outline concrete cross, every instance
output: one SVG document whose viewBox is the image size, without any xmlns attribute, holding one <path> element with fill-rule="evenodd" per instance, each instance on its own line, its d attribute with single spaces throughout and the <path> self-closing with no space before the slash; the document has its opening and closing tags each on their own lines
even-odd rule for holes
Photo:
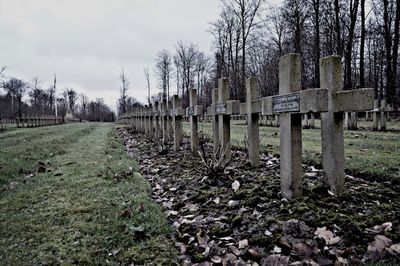
<svg viewBox="0 0 400 266">
<path fill-rule="evenodd" d="M 213 136 L 213 153 L 216 154 L 218 149 L 219 141 L 219 130 L 218 132 L 219 125 L 219 119 L 217 115 L 215 115 L 216 103 L 217 105 L 218 97 L 218 89 L 213 89 L 212 92 L 212 102 L 211 106 L 207 108 L 207 112 L 208 116 L 212 116 Z"/>
<path fill-rule="evenodd" d="M 182 109 L 182 102 L 178 95 L 174 95 L 172 99 L 172 108 L 171 112 L 173 128 L 174 149 L 175 152 L 178 151 L 181 145 L 183 136 L 182 128 L 182 124 L 184 113 L 184 109 Z"/>
<path fill-rule="evenodd" d="M 153 108 L 152 104 L 149 104 L 147 111 L 148 123 L 148 137 L 151 138 L 152 138 L 154 133 L 154 129 L 153 124 L 154 126 L 153 119 L 154 119 L 153 114 Z"/>
<path fill-rule="evenodd" d="M 198 138 L 198 116 L 202 114 L 203 109 L 201 105 L 197 105 L 198 101 L 197 92 L 198 91 L 194 89 L 190 89 L 189 92 L 189 99 L 190 105 L 186 110 L 186 116 L 189 117 L 190 123 L 190 132 L 191 148 L 191 152 L 193 156 L 197 156 L 199 139 Z"/>
<path fill-rule="evenodd" d="M 345 161 L 344 150 L 343 123 L 343 112 L 350 112 L 370 110 L 373 106 L 373 101 L 374 93 L 373 89 L 365 89 L 349 90 L 343 91 L 342 69 L 341 58 L 338 56 L 331 56 L 320 59 L 320 86 L 328 90 L 328 112 L 321 114 L 322 142 L 322 155 L 324 179 L 326 183 L 334 194 L 339 195 L 345 190 L 345 176 L 344 165 Z"/>
<path fill-rule="evenodd" d="M 154 133 L 156 138 L 159 138 L 160 134 L 160 117 L 159 106 L 159 102 L 157 99 L 154 103 L 153 108 L 153 113 Z"/>
<path fill-rule="evenodd" d="M 257 167 L 260 165 L 259 136 L 259 115 L 262 111 L 262 99 L 256 99 L 256 90 L 257 78 L 250 78 L 246 80 L 246 102 L 240 104 L 240 115 L 247 115 L 247 132 L 248 156 L 251 163 L 253 167 Z"/>
<path fill-rule="evenodd" d="M 214 153 L 217 151 L 224 153 L 227 158 L 227 161 L 230 161 L 231 156 L 230 133 L 230 116 L 232 115 L 239 114 L 239 103 L 233 100 L 229 100 L 229 83 L 228 78 L 220 78 L 218 81 L 218 94 L 217 103 L 211 105 L 211 108 L 209 108 L 209 115 L 218 117 L 218 122 L 214 124 L 213 130 L 214 134 L 214 137 L 218 134 L 218 147 L 215 146 L 216 143 L 214 139 Z M 213 92 L 214 103 L 216 99 L 215 92 Z M 218 133 L 216 133 L 217 129 Z"/>
<path fill-rule="evenodd" d="M 167 100 L 164 98 L 163 97 L 160 107 L 161 125 L 162 136 L 162 140 L 165 145 L 169 140 L 168 127 L 168 123 L 169 111 L 167 108 Z"/>
<path fill-rule="evenodd" d="M 321 113 L 322 127 L 322 150 L 325 181 L 333 192 L 338 195 L 344 190 L 344 157 L 343 134 L 343 111 L 359 111 L 371 109 L 374 89 L 365 89 L 342 91 L 341 68 L 340 57 L 329 57 L 321 59 L 320 64 L 321 89 L 312 89 L 301 91 L 301 65 L 300 54 L 289 54 L 281 58 L 279 64 L 279 96 L 266 97 L 262 99 L 262 115 L 268 115 L 279 114 L 280 120 L 280 149 L 281 171 L 281 190 L 283 197 L 290 199 L 302 196 L 302 163 L 301 114 L 314 113 Z"/>
</svg>

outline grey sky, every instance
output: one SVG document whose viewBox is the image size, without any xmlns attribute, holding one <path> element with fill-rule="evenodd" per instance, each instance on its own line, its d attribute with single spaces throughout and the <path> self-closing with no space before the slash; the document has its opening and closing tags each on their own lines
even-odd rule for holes
<svg viewBox="0 0 400 266">
<path fill-rule="evenodd" d="M 0 64 L 8 67 L 5 75 L 18 77 L 30 82 L 37 74 L 44 88 L 49 87 L 53 79 L 53 72 L 57 73 L 58 92 L 67 87 L 71 87 L 93 99 L 97 97 L 103 97 L 107 104 L 114 106 L 119 94 L 119 73 L 123 66 L 130 81 L 130 95 L 143 102 L 147 94 L 145 87 L 144 67 L 149 66 L 152 72 L 156 51 L 163 49 L 173 51 L 177 41 L 181 40 L 196 43 L 201 49 L 209 54 L 211 46 L 211 37 L 207 31 L 210 22 L 216 19 L 220 11 L 220 0 L 52 0 L 0 0 Z M 152 90 L 156 91 L 156 80 L 152 78 Z"/>
<path fill-rule="evenodd" d="M 129 94 L 143 101 L 146 96 L 143 68 L 149 66 L 152 70 L 155 53 L 161 49 L 173 50 L 177 40 L 192 41 L 205 51 L 210 51 L 211 39 L 207 32 L 209 22 L 215 19 L 219 12 L 219 1 L 215 0 L 119 0 L 115 1 L 103 0 L 34 0 L 0 0 L 0 64 L 8 67 L 5 75 L 18 77 L 29 81 L 37 74 L 42 82 L 43 87 L 47 88 L 53 80 L 53 72 L 57 73 L 58 92 L 63 88 L 70 87 L 86 94 L 91 98 L 104 97 L 107 103 L 114 106 L 119 94 L 119 72 L 123 66 L 131 84 Z M 155 91 L 155 79 L 152 84 Z"/>
</svg>

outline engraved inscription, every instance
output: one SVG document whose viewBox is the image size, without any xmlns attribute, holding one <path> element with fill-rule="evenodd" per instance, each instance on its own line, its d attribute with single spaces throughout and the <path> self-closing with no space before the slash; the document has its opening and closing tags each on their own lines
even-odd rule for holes
<svg viewBox="0 0 400 266">
<path fill-rule="evenodd" d="M 226 107 L 225 103 L 217 103 L 216 106 L 216 112 L 217 116 L 219 114 L 226 114 Z"/>
<path fill-rule="evenodd" d="M 194 107 L 188 107 L 187 110 L 188 116 L 193 116 L 194 114 Z"/>
<path fill-rule="evenodd" d="M 273 113 L 292 112 L 299 112 L 300 110 L 300 97 L 298 93 L 295 94 L 285 95 L 273 97 L 272 100 Z"/>
</svg>

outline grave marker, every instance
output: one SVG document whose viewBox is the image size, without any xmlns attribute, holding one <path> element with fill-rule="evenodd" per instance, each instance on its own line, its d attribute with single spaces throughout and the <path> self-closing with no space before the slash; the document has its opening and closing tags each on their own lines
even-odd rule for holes
<svg viewBox="0 0 400 266">
<path fill-rule="evenodd" d="M 280 164 L 281 188 L 282 196 L 289 199 L 302 196 L 302 193 L 302 132 L 302 124 L 301 114 L 297 113 L 292 114 L 293 111 L 300 112 L 300 98 L 299 94 L 291 94 L 291 95 L 272 97 L 272 110 L 276 112 L 280 112 Z M 300 55 L 296 54 L 290 54 L 281 58 L 279 64 L 279 94 L 287 94 L 299 91 L 301 90 L 301 62 Z"/>
<path fill-rule="evenodd" d="M 197 105 L 198 101 L 197 94 L 197 90 L 193 89 L 189 89 L 189 99 L 190 105 L 186 110 L 186 114 L 189 118 L 190 124 L 190 130 L 191 148 L 191 152 L 193 156 L 197 156 L 199 138 L 198 140 L 198 117 L 202 112 L 202 107 L 201 105 Z"/>
<path fill-rule="evenodd" d="M 330 56 L 320 59 L 320 81 L 321 87 L 328 89 L 328 112 L 321 114 L 322 142 L 322 150 L 323 172 L 325 181 L 332 192 L 336 195 L 340 195 L 345 189 L 345 176 L 344 165 L 345 161 L 344 150 L 343 121 L 343 112 L 350 111 L 364 111 L 372 108 L 373 104 L 373 89 L 360 89 L 343 91 L 342 68 L 340 56 Z"/>
<path fill-rule="evenodd" d="M 172 99 L 172 106 L 173 108 L 171 112 L 173 127 L 174 147 L 174 152 L 178 151 L 181 145 L 183 136 L 182 127 L 182 123 L 184 112 L 182 108 L 182 102 L 178 95 L 174 95 Z"/>
<path fill-rule="evenodd" d="M 256 92 L 257 78 L 250 78 L 246 80 L 246 102 L 240 104 L 240 114 L 247 114 L 247 132 L 248 156 L 251 163 L 253 167 L 257 167 L 260 165 L 259 142 L 259 113 L 261 113 L 261 100 L 256 100 Z"/>
</svg>

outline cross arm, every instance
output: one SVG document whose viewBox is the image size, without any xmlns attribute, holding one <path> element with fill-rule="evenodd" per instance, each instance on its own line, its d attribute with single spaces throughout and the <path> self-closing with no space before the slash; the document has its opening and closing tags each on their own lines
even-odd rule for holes
<svg viewBox="0 0 400 266">
<path fill-rule="evenodd" d="M 201 105 L 197 105 L 190 107 L 186 108 L 186 116 L 198 116 L 202 114 L 203 110 L 203 106 Z"/>
<path fill-rule="evenodd" d="M 179 107 L 180 108 L 178 108 L 171 110 L 171 116 L 183 116 L 185 115 L 185 111 L 184 109 Z"/>
<path fill-rule="evenodd" d="M 262 98 L 262 115 L 271 115 L 281 113 L 307 113 L 314 112 L 312 113 L 327 112 L 328 110 L 328 89 L 309 89 L 290 94 L 275 96 L 271 96 Z"/>
<path fill-rule="evenodd" d="M 333 94 L 334 112 L 360 111 L 369 110 L 374 109 L 374 89 L 370 88 L 366 88 L 364 89 L 359 89 L 343 91 L 338 91 Z"/>
<path fill-rule="evenodd" d="M 257 99 L 259 100 L 252 100 L 251 103 L 251 113 L 261 113 L 262 111 L 262 99 Z M 240 103 L 240 115 L 246 115 L 247 113 L 247 102 L 243 102 L 245 103 Z"/>
</svg>

